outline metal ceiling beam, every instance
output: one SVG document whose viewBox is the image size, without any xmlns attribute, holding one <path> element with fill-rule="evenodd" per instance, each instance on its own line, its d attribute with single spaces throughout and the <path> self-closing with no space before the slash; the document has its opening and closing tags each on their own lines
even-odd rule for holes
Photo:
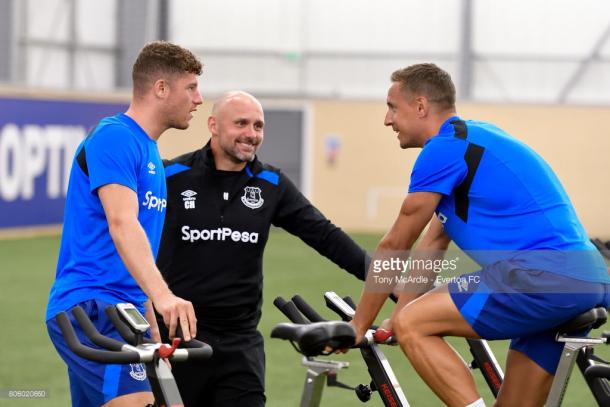
<svg viewBox="0 0 610 407">
<path fill-rule="evenodd" d="M 11 62 L 13 57 L 13 49 L 12 45 L 14 42 L 14 27 L 13 22 L 14 8 L 14 4 L 13 0 L 0 0 L 0 82 L 9 82 L 12 78 Z"/>
<path fill-rule="evenodd" d="M 610 23 L 598 39 L 589 53 L 580 63 L 576 69 L 560 91 L 557 100 L 561 104 L 565 103 L 567 99 L 591 65 L 593 63 L 599 60 L 601 51 L 605 43 L 610 36 Z"/>
<path fill-rule="evenodd" d="M 458 86 L 458 93 L 460 100 L 470 100 L 472 97 L 473 82 L 474 60 L 472 33 L 473 10 L 472 5 L 472 0 L 462 0 L 461 20 L 460 47 L 458 51 L 458 73 L 459 77 Z"/>
</svg>

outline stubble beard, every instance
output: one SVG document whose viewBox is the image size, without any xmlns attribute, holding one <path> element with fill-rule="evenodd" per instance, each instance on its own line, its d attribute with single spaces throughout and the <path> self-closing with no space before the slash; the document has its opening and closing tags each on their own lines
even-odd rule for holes
<svg viewBox="0 0 610 407">
<path fill-rule="evenodd" d="M 251 162 L 254 160 L 257 150 L 256 146 L 254 150 L 251 154 L 246 154 L 239 152 L 237 146 L 232 148 L 224 148 L 225 153 L 233 162 L 238 163 L 244 163 Z"/>
</svg>

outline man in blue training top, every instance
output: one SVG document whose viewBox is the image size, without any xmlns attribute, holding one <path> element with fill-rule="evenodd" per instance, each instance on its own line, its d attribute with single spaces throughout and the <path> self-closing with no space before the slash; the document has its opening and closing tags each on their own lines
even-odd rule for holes
<svg viewBox="0 0 610 407">
<path fill-rule="evenodd" d="M 373 321 L 388 295 L 371 280 L 398 250 L 405 257 L 426 226 L 430 225 L 417 246 L 416 259 L 439 260 L 452 240 L 482 267 L 481 271 L 452 279 L 428 292 L 435 280 L 434 270 L 424 267 L 411 271 L 413 276 L 426 277 L 403 287 L 391 320 L 383 323 L 394 331 L 403 351 L 419 374 L 444 403 L 451 406 L 484 406 L 471 375 L 462 360 L 444 340 L 444 336 L 492 339 L 512 339 L 507 359 L 505 380 L 497 399 L 497 405 L 541 406 L 545 402 L 562 348 L 554 340 L 554 327 L 591 308 L 610 305 L 610 279 L 603 260 L 591 245 L 568 197 L 549 165 L 528 147 L 491 124 L 463 120 L 456 116 L 454 86 L 449 75 L 434 64 L 418 64 L 393 72 L 387 98 L 388 110 L 383 124 L 393 127 L 402 148 L 422 148 L 412 170 L 409 190 L 394 224 L 380 242 L 375 260 L 353 322 L 359 340 Z"/>
<path fill-rule="evenodd" d="M 167 286 L 155 264 L 165 215 L 167 198 L 164 169 L 157 147 L 157 139 L 169 128 L 187 129 L 194 110 L 203 102 L 197 86 L 203 65 L 190 51 L 168 42 L 153 42 L 143 47 L 133 67 L 133 98 L 126 113 L 103 119 L 78 148 L 72 166 L 65 209 L 64 224 L 55 281 L 51 290 L 46 317 L 48 332 L 58 352 L 67 365 L 73 406 L 143 406 L 154 401 L 142 367 L 134 365 L 109 365 L 92 362 L 74 355 L 66 345 L 54 317 L 58 313 L 80 304 L 102 334 L 121 339 L 104 312 L 106 305 L 124 302 L 133 303 L 145 313 L 150 324 L 152 337 L 158 340 L 159 335 L 152 308 L 153 304 L 169 328 L 170 336 L 174 336 L 178 322 L 187 341 L 196 334 L 196 320 L 192 304 L 174 295 Z"/>
</svg>

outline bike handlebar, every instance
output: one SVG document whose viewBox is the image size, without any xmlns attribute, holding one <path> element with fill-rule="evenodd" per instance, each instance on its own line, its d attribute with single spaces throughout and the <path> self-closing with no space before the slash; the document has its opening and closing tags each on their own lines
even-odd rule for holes
<svg viewBox="0 0 610 407">
<path fill-rule="evenodd" d="M 336 324 L 338 321 L 329 321 L 325 319 L 318 313 L 299 295 L 295 295 L 289 302 L 280 296 L 275 299 L 274 304 L 289 320 L 298 325 L 304 326 L 313 324 L 321 327 L 327 324 Z M 333 292 L 328 292 L 324 295 L 327 306 L 338 314 L 342 320 L 347 322 L 351 320 L 355 310 L 355 305 L 349 297 L 342 298 Z M 395 338 L 389 333 L 383 335 L 375 334 L 376 327 L 372 327 L 366 334 L 362 341 L 356 345 L 350 345 L 354 348 L 366 347 L 375 344 L 395 344 Z M 295 326 L 291 329 L 297 329 L 300 331 L 299 327 Z M 282 339 L 291 339 L 284 336 Z M 276 327 L 283 325 L 279 323 Z M 331 346 L 330 341 L 327 345 Z"/>
<path fill-rule="evenodd" d="M 351 306 L 342 298 L 334 292 L 330 291 L 324 294 L 325 301 L 328 308 L 329 308 L 339 315 L 342 320 L 347 322 L 351 321 L 355 313 L 355 309 Z"/>
<path fill-rule="evenodd" d="M 126 325 L 119 315 L 119 314 L 115 306 L 106 306 L 105 313 L 111 321 L 115 327 L 122 338 L 129 344 L 135 346 L 138 344 L 138 338 L 136 334 Z M 145 337 L 143 341 L 151 343 L 153 342 L 147 340 Z"/>
<path fill-rule="evenodd" d="M 101 337 L 108 341 L 104 347 L 111 350 L 104 350 L 96 349 L 83 345 L 78 338 L 66 312 L 60 312 L 55 318 L 59 326 L 63 336 L 72 352 L 79 356 L 89 360 L 106 363 L 114 363 L 123 364 L 140 362 L 140 356 L 137 352 L 127 349 L 123 349 L 123 345 L 119 342 L 111 338 L 105 337 L 95 330 L 98 335 L 92 335 L 85 330 L 87 329 L 79 320 L 79 324 L 88 337 L 95 343 L 99 345 Z M 79 307 L 74 308 L 73 313 L 78 322 L 78 311 L 74 312 L 77 309 L 83 310 Z M 119 346 L 117 350 L 117 343 Z"/>
<path fill-rule="evenodd" d="M 146 343 L 135 346 L 136 341 L 132 344 L 124 343 L 103 335 L 97 330 L 85 312 L 79 305 L 72 309 L 72 313 L 86 336 L 95 344 L 105 349 L 97 349 L 82 344 L 78 337 L 66 312 L 61 312 L 55 317 L 64 338 L 70 349 L 77 355 L 86 359 L 98 362 L 111 364 L 144 363 L 152 361 L 159 356 L 159 351 L 162 347 L 166 347 L 170 345 Z M 192 338 L 191 342 L 181 342 L 182 347 L 174 350 L 172 355 L 167 359 L 178 362 L 195 359 L 200 360 L 208 359 L 212 356 L 213 350 L 208 344 Z M 116 309 L 109 305 L 106 311 L 117 330 L 129 343 L 135 336 L 121 319 L 116 315 Z M 108 308 L 115 309 L 109 312 Z"/>
<path fill-rule="evenodd" d="M 287 301 L 281 297 L 277 297 L 273 303 L 291 322 L 299 324 L 308 324 L 311 322 L 305 318 L 299 311 L 295 305 L 292 301 Z"/>
<path fill-rule="evenodd" d="M 299 294 L 293 296 L 291 300 L 295 305 L 300 312 L 312 322 L 324 322 L 328 321 L 324 318 L 313 309 Z"/>
</svg>

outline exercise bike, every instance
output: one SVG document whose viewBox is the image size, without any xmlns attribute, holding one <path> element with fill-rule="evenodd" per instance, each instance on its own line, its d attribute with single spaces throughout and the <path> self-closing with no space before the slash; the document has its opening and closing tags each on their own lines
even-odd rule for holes
<svg viewBox="0 0 610 407">
<path fill-rule="evenodd" d="M 147 375 L 155 400 L 154 407 L 183 407 L 183 402 L 169 366 L 161 360 L 166 359 L 172 362 L 183 362 L 187 360 L 202 360 L 209 359 L 213 352 L 211 347 L 207 344 L 194 339 L 185 343 L 181 338 L 181 333 L 177 332 L 178 337 L 174 338 L 171 345 L 160 343 L 154 343 L 144 336 L 150 327 L 147 321 L 133 304 L 124 303 L 106 307 L 105 312 L 125 342 L 124 343 L 100 334 L 80 305 L 72 308 L 72 314 L 85 335 L 95 344 L 104 349 L 97 349 L 82 344 L 78 338 L 67 312 L 61 312 L 55 317 L 63 336 L 71 351 L 77 355 L 86 359 L 102 363 L 113 364 L 135 364 L 144 363 Z"/>
<path fill-rule="evenodd" d="M 376 390 L 386 406 L 409 406 L 406 396 L 380 346 L 396 344 L 392 336 L 385 336 L 373 328 L 368 330 L 363 341 L 358 345 L 371 377 L 371 383 L 350 387 L 337 380 L 338 372 L 348 367 L 350 363 L 317 359 L 313 356 L 323 355 L 327 347 L 335 349 L 354 347 L 355 334 L 347 321 L 351 320 L 355 312 L 355 304 L 350 297 L 342 298 L 334 292 L 327 292 L 324 296 L 327 306 L 338 314 L 343 321 L 327 321 L 322 317 L 301 297 L 296 294 L 289 302 L 278 296 L 274 303 L 294 324 L 277 324 L 271 332 L 271 337 L 290 340 L 303 355 L 303 365 L 307 367 L 305 383 L 301 398 L 300 407 L 319 407 L 325 385 L 353 389 L 360 400 L 366 402 Z M 497 395 L 503 379 L 503 371 L 484 340 L 469 340 L 469 345 L 473 358 L 471 368 L 480 368 L 492 392 Z"/>
<path fill-rule="evenodd" d="M 336 349 L 354 346 L 355 334 L 348 323 L 336 321 L 327 322 L 298 295 L 288 302 L 279 297 L 274 303 L 294 324 L 281 323 L 275 326 L 271 333 L 271 337 L 289 340 L 304 355 L 303 364 L 308 368 L 300 406 L 305 407 L 316 407 L 320 405 L 325 378 L 329 386 L 350 387 L 337 382 L 337 372 L 349 365 L 345 362 L 338 362 L 314 359 L 313 356 L 324 355 L 328 347 Z M 603 308 L 594 308 L 580 315 L 557 328 L 557 341 L 564 343 L 564 349 L 545 406 L 550 407 L 561 406 L 574 365 L 578 366 L 599 406 L 610 406 L 610 364 L 593 354 L 593 346 L 610 343 L 610 332 L 604 333 L 598 339 L 572 335 L 575 332 L 597 328 L 607 321 L 607 311 Z M 359 347 L 372 379 L 371 385 L 360 385 L 353 388 L 361 401 L 368 401 L 373 391 L 377 390 L 385 406 L 409 406 L 407 399 L 379 345 L 393 342 L 392 338 L 385 335 L 376 335 L 375 329 L 370 329 Z M 503 373 L 486 341 L 474 339 L 467 339 L 473 358 L 470 368 L 480 370 L 495 398 L 503 381 Z M 341 298 L 334 292 L 326 292 L 325 299 L 327 306 L 339 314 L 344 321 L 349 321 L 355 312 L 355 305 L 349 297 Z"/>
</svg>

